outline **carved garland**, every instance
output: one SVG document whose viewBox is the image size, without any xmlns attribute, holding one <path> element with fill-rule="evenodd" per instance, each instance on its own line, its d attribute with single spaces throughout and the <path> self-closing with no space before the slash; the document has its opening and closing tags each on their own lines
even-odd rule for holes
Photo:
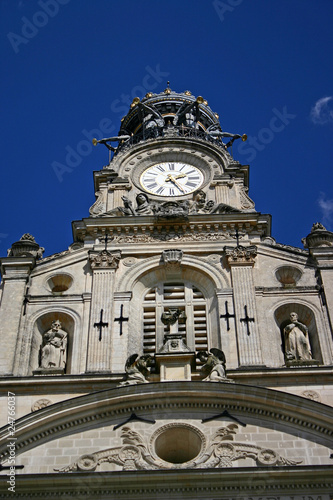
<svg viewBox="0 0 333 500">
<path fill-rule="evenodd" d="M 143 470 L 184 469 L 231 468 L 234 462 L 240 459 L 249 458 L 255 461 L 258 466 L 286 466 L 302 464 L 302 461 L 289 460 L 280 455 L 274 450 L 261 447 L 255 444 L 234 441 L 234 436 L 238 427 L 235 423 L 218 429 L 212 439 L 206 440 L 205 436 L 198 428 L 186 423 L 171 423 L 160 427 L 154 432 L 150 439 L 148 444 L 142 435 L 129 427 L 123 427 L 121 437 L 124 445 L 81 456 L 76 462 L 61 468 L 55 468 L 54 470 L 60 472 L 89 471 L 95 471 L 98 465 L 104 462 L 117 464 L 124 470 Z M 201 445 L 196 456 L 187 461 L 167 462 L 158 456 L 155 448 L 159 436 L 171 429 L 185 429 L 189 430 L 197 436 Z M 177 445 L 183 452 L 181 440 Z"/>
</svg>

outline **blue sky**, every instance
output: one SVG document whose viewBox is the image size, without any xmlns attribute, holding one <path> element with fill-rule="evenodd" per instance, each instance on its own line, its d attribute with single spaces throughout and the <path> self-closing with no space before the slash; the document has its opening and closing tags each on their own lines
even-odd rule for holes
<svg viewBox="0 0 333 500">
<path fill-rule="evenodd" d="M 301 238 L 309 233 L 314 222 L 321 221 L 328 229 L 333 230 L 332 154 L 333 150 L 333 29 L 333 0 L 327 0 L 140 0 L 0 0 L 1 58 L 1 153 L 2 157 L 0 210 L 0 255 L 5 257 L 7 249 L 26 232 L 33 234 L 40 245 L 45 247 L 45 256 L 65 250 L 72 242 L 71 221 L 87 217 L 89 208 L 95 202 L 92 171 L 101 169 L 107 162 L 106 148 L 89 146 L 92 135 L 117 135 L 121 117 L 125 114 L 132 99 L 149 91 L 161 92 L 169 79 L 171 88 L 177 91 L 191 90 L 194 95 L 202 95 L 219 115 L 223 131 L 249 135 L 248 143 L 234 143 L 234 158 L 244 164 L 250 164 L 250 197 L 255 201 L 257 211 L 273 215 L 272 236 L 280 243 L 302 247 Z M 65 166 L 65 171 L 59 174 L 59 165 Z"/>
</svg>

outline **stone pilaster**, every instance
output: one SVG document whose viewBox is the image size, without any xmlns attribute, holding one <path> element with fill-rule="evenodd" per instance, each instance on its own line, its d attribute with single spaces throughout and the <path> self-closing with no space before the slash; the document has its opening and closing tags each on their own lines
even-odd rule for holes
<svg viewBox="0 0 333 500">
<path fill-rule="evenodd" d="M 87 357 L 87 372 L 111 372 L 112 329 L 113 331 L 113 299 L 115 275 L 121 255 L 119 251 L 113 252 L 105 250 L 98 253 L 90 253 L 90 261 L 93 272 L 92 294 Z"/>
<path fill-rule="evenodd" d="M 313 248 L 310 250 L 312 255 L 316 260 L 318 270 L 320 274 L 319 283 L 321 282 L 321 286 L 320 288 L 322 303 L 327 314 L 330 327 L 332 333 L 333 327 L 333 246 L 329 247 L 325 247 Z M 322 329 L 318 329 L 318 333 L 321 349 L 323 361 L 324 364 L 331 364 L 333 359 L 332 352 L 333 354 L 333 344 L 331 335 L 327 336 Z"/>
<path fill-rule="evenodd" d="M 124 204 L 122 198 L 123 196 L 127 196 L 128 192 L 131 188 L 131 186 L 127 183 L 116 183 L 114 184 L 110 184 L 108 188 L 109 193 L 108 200 L 108 208 L 106 209 L 110 210 L 120 206 L 121 208 Z"/>
<path fill-rule="evenodd" d="M 3 292 L 0 313 L 0 320 L 1 342 L 0 359 L 1 375 L 9 375 L 13 374 L 13 369 L 14 359 L 17 348 L 18 337 L 23 308 L 27 282 L 31 271 L 35 264 L 35 259 L 32 255 L 28 257 L 10 257 L 1 259 L 1 269 L 3 280 Z"/>
<path fill-rule="evenodd" d="M 114 307 L 112 349 L 112 370 L 115 372 L 123 372 L 127 357 L 131 354 L 128 349 L 129 335 L 129 311 L 130 301 L 132 297 L 132 291 L 128 292 L 114 292 Z M 136 330 L 134 333 L 136 335 L 140 333 Z"/>
<path fill-rule="evenodd" d="M 233 290 L 236 329 L 239 363 L 240 366 L 263 366 L 261 344 L 259 335 L 256 308 L 254 283 L 252 274 L 257 250 L 255 246 L 246 247 L 239 246 L 235 247 L 225 247 L 224 250 L 231 270 Z"/>
<path fill-rule="evenodd" d="M 327 230 L 322 224 L 317 222 L 313 224 L 310 234 L 302 240 L 305 248 L 309 249 L 310 254 L 316 263 L 318 271 L 317 277 L 322 303 L 326 310 L 331 331 L 332 333 L 333 325 L 333 240 L 333 232 Z M 324 364 L 332 364 L 332 337 L 324 335 L 320 328 L 318 332 Z"/>
<path fill-rule="evenodd" d="M 234 181 L 231 179 L 218 179 L 220 180 L 214 179 L 211 184 L 211 186 L 215 188 L 215 199 L 216 203 L 219 203 L 230 204 L 230 191 L 234 186 Z"/>
</svg>

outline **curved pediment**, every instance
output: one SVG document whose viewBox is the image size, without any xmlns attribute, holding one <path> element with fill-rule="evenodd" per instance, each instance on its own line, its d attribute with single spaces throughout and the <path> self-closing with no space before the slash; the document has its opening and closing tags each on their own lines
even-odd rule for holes
<svg viewBox="0 0 333 500">
<path fill-rule="evenodd" d="M 302 435 L 305 439 L 326 447 L 333 446 L 333 409 L 320 403 L 279 391 L 237 384 L 194 382 L 162 382 L 123 387 L 98 392 L 60 402 L 20 418 L 15 424 L 16 451 L 18 456 L 36 447 L 52 445 L 50 443 L 79 433 L 83 434 L 93 429 L 108 428 L 108 436 L 113 431 L 132 421 L 136 431 L 141 421 L 143 426 L 151 426 L 151 422 L 165 422 L 170 419 L 194 424 L 199 423 L 200 429 L 210 429 L 233 423 L 244 429 L 249 426 L 274 430 L 278 433 L 286 433 L 296 437 Z M 1 461 L 5 462 L 9 452 L 7 444 L 13 430 L 9 425 L 1 430 Z M 98 440 L 96 444 L 90 444 L 97 450 L 103 448 Z"/>
</svg>

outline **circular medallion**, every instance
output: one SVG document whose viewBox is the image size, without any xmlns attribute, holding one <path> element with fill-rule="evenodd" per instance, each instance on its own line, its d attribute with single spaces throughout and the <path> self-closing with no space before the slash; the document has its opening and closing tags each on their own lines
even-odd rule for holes
<svg viewBox="0 0 333 500">
<path fill-rule="evenodd" d="M 82 455 L 79 459 L 77 463 L 77 466 L 79 470 L 84 471 L 91 471 L 95 470 L 98 464 L 98 460 L 97 460 L 96 456 L 87 454 L 88 455 Z"/>
<path fill-rule="evenodd" d="M 162 162 L 149 167 L 141 173 L 140 184 L 144 190 L 152 194 L 164 197 L 176 197 L 189 194 L 197 190 L 202 185 L 204 178 L 200 169 L 189 164 L 181 162 Z"/>
<path fill-rule="evenodd" d="M 260 465 L 271 465 L 269 466 L 275 465 L 278 461 L 279 456 L 278 455 L 274 450 L 268 449 L 263 449 L 258 452 L 257 461 Z"/>
</svg>

